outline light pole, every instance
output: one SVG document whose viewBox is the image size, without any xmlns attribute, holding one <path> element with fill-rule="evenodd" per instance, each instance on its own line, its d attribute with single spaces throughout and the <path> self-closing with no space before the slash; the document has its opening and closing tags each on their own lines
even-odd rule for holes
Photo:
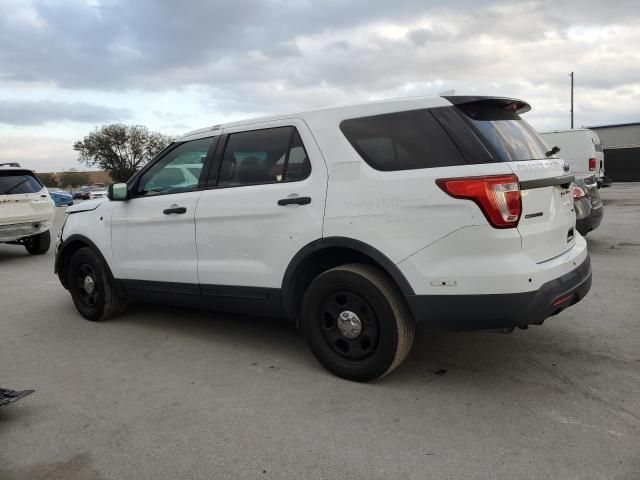
<svg viewBox="0 0 640 480">
<path fill-rule="evenodd" d="M 571 82 L 571 111 L 570 109 L 571 117 L 571 129 L 575 128 L 574 127 L 574 72 L 570 72 Z"/>
</svg>

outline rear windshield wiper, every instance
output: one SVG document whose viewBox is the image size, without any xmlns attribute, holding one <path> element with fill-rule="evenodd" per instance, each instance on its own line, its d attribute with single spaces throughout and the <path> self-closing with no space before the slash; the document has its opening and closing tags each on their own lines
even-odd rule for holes
<svg viewBox="0 0 640 480">
<path fill-rule="evenodd" d="M 548 151 L 545 153 L 546 157 L 550 157 L 560 152 L 561 148 L 557 146 L 555 146 L 549 151 Z"/>
</svg>

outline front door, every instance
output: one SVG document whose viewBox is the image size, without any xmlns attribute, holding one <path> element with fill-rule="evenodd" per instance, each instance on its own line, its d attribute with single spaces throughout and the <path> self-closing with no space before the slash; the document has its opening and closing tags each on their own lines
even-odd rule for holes
<svg viewBox="0 0 640 480">
<path fill-rule="evenodd" d="M 217 141 L 217 137 L 208 137 L 181 143 L 161 157 L 140 174 L 131 186 L 131 198 L 123 202 L 114 202 L 112 220 L 113 273 L 119 279 L 172 284 L 188 284 L 194 291 L 198 291 L 197 257 L 195 239 L 195 216 L 196 206 L 201 193 L 200 179 L 204 175 L 206 163 Z"/>
</svg>

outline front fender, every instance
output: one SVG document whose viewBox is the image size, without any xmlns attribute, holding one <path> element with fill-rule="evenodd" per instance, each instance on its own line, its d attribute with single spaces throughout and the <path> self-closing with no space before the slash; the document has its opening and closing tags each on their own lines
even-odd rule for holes
<svg viewBox="0 0 640 480">
<path fill-rule="evenodd" d="M 66 270 L 71 255 L 81 248 L 87 247 L 92 249 L 98 256 L 106 270 L 113 286 L 119 294 L 123 295 L 123 289 L 119 282 L 116 281 L 106 260 L 99 248 L 90 239 L 83 235 L 79 234 L 73 234 L 61 242 L 58 246 L 56 250 L 54 268 L 54 272 L 58 277 L 64 288 L 68 289 L 66 274 Z"/>
</svg>

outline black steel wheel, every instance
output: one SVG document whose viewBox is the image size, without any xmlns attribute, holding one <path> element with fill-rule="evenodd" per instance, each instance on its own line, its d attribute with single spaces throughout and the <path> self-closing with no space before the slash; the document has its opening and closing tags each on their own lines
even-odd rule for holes
<svg viewBox="0 0 640 480">
<path fill-rule="evenodd" d="M 91 264 L 83 262 L 79 264 L 75 278 L 77 284 L 78 300 L 87 308 L 91 309 L 95 308 L 98 303 L 101 286 L 96 280 L 96 275 L 92 268 Z"/>
<path fill-rule="evenodd" d="M 357 381 L 368 381 L 382 377 L 398 366 L 409 353 L 414 338 L 414 323 L 402 296 L 389 277 L 375 266 L 362 264 L 348 264 L 331 269 L 318 276 L 307 289 L 303 302 L 301 316 L 301 328 L 312 351 L 321 364 L 337 376 Z"/>
<path fill-rule="evenodd" d="M 112 284 L 108 269 L 101 257 L 90 248 L 86 247 L 78 249 L 71 257 L 69 263 L 67 282 L 73 301 L 78 311 L 87 319 L 93 321 L 101 321 L 121 313 L 126 306 L 125 299 L 117 294 Z"/>
<path fill-rule="evenodd" d="M 377 347 L 380 327 L 374 309 L 359 295 L 350 291 L 340 291 L 327 295 L 322 308 L 322 334 L 325 341 L 336 354 L 346 359 L 355 361 L 362 360 L 372 355 Z"/>
<path fill-rule="evenodd" d="M 23 240 L 23 244 L 30 255 L 40 255 L 44 254 L 49 250 L 51 242 L 50 232 L 47 229 L 47 231 L 34 235 Z"/>
</svg>

